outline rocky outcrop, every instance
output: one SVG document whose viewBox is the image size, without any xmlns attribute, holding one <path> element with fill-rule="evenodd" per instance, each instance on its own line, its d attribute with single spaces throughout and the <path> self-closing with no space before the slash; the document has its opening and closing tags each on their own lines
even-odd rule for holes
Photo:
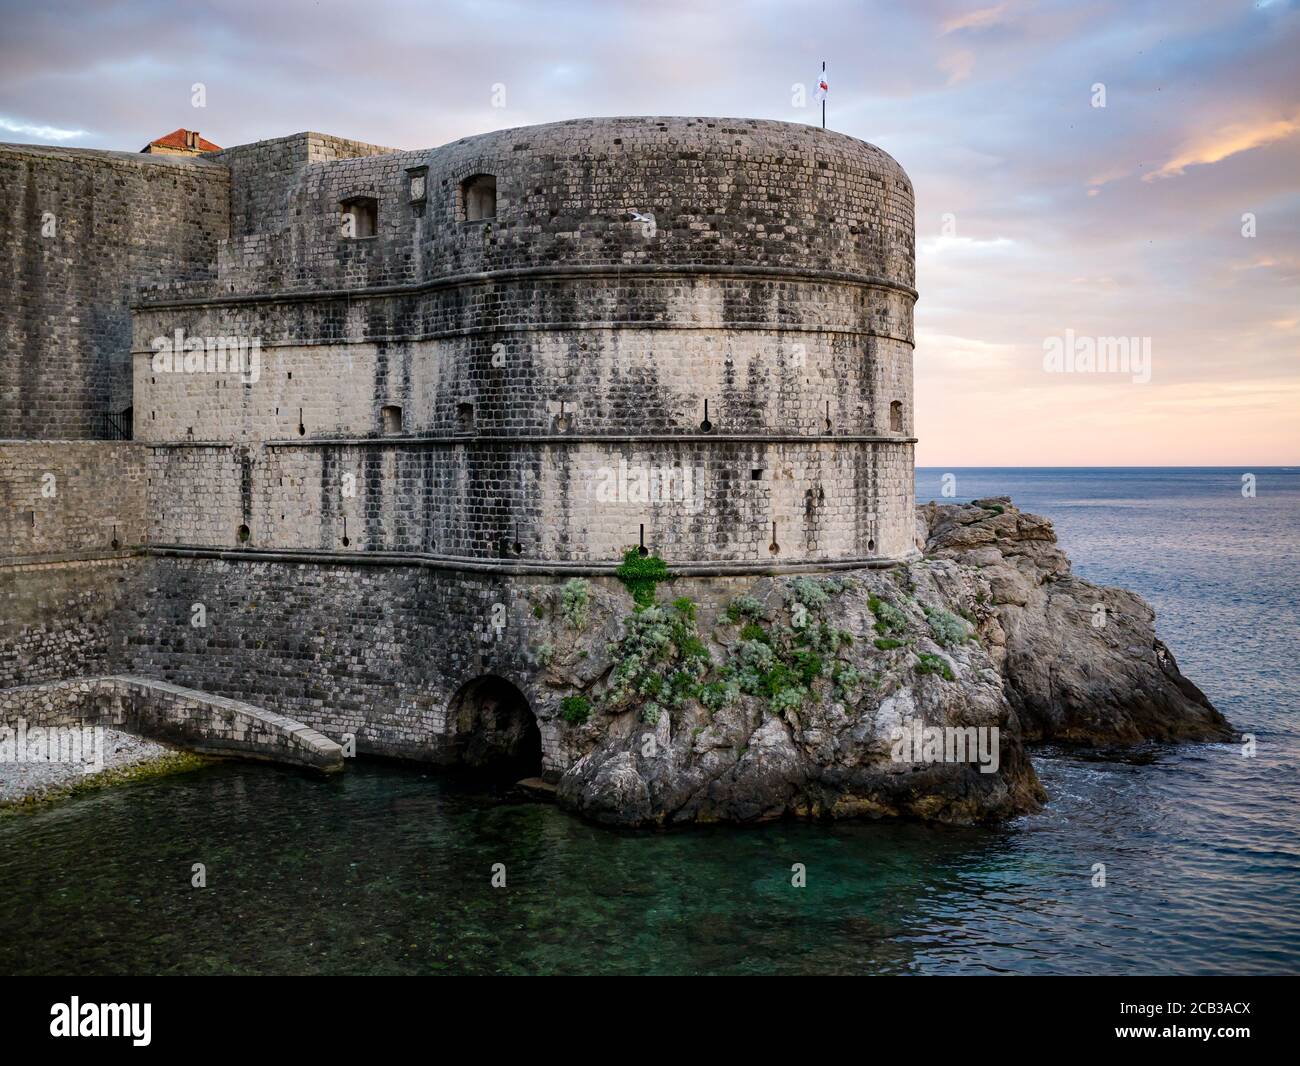
<svg viewBox="0 0 1300 1066">
<path fill-rule="evenodd" d="M 825 577 L 762 578 L 706 618 L 690 600 L 664 597 L 652 607 L 629 614 L 626 598 L 578 580 L 555 590 L 556 638 L 539 653 L 573 761 L 557 786 L 560 803 L 602 823 L 627 825 L 722 821 L 748 822 L 783 817 L 908 817 L 959 824 L 993 821 L 1036 809 L 1046 797 L 1024 748 L 1033 740 L 1113 746 L 1149 739 L 1220 739 L 1228 726 L 1154 636 L 1152 611 L 1138 596 L 1075 579 L 1048 520 L 1018 511 L 1006 498 L 965 505 L 928 505 L 919 512 L 925 559 L 904 566 Z"/>
<path fill-rule="evenodd" d="M 952 560 L 962 567 L 961 582 L 950 590 L 961 602 L 972 603 L 982 616 L 979 631 L 1005 680 L 1006 695 L 1017 712 L 1024 740 L 1103 746 L 1132 744 L 1146 740 L 1221 740 L 1230 735 L 1228 723 L 1196 686 L 1181 674 L 1171 653 L 1154 633 L 1155 611 L 1139 596 L 1125 589 L 1099 586 L 1072 575 L 1069 560 L 1058 546 L 1049 520 L 1017 510 L 1007 497 L 999 497 L 962 505 L 927 504 L 919 510 L 918 522 L 924 527 L 926 555 L 932 560 Z"/>
</svg>

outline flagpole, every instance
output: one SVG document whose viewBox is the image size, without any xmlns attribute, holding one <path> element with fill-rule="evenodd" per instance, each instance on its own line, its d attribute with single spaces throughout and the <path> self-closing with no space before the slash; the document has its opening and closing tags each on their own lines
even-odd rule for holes
<svg viewBox="0 0 1300 1066">
<path fill-rule="evenodd" d="M 826 99 L 823 94 L 822 103 L 822 128 L 826 129 Z M 825 80 L 826 62 L 823 60 L 822 69 L 823 81 Z"/>
</svg>

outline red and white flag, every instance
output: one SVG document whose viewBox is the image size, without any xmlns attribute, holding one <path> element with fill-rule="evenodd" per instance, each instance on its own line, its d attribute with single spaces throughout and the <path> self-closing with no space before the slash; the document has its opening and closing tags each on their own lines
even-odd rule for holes
<svg viewBox="0 0 1300 1066">
<path fill-rule="evenodd" d="M 824 70 L 820 73 L 815 94 L 815 99 L 820 100 L 825 100 L 828 95 L 829 87 L 826 73 Z"/>
</svg>

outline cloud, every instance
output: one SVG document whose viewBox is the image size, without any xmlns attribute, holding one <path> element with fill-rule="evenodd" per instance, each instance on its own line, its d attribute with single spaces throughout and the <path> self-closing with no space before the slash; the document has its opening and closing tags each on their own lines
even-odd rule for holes
<svg viewBox="0 0 1300 1066">
<path fill-rule="evenodd" d="M 1193 139 L 1182 146 L 1172 158 L 1157 170 L 1144 176 L 1143 180 L 1147 182 L 1182 174 L 1188 166 L 1212 164 L 1249 150 L 1289 138 L 1300 128 L 1300 118 L 1232 124 Z"/>
<path fill-rule="evenodd" d="M 1002 17 L 1008 5 L 1004 3 L 992 7 L 980 9 L 952 17 L 944 21 L 940 27 L 940 34 L 945 35 L 964 30 L 985 28 L 1003 21 Z"/>
<path fill-rule="evenodd" d="M 62 129 L 47 125 L 39 125 L 17 121 L 0 116 L 0 130 L 22 136 L 35 138 L 45 141 L 62 142 L 88 136 L 88 131 L 80 129 Z"/>
<path fill-rule="evenodd" d="M 1280 2 L 1263 11 L 1242 0 L 1029 5 L 1013 0 L 933 0 L 889 5 L 827 0 L 822 19 L 776 0 L 656 0 L 556 0 L 542 7 L 517 0 L 443 0 L 434 19 L 425 0 L 370 0 L 363 19 L 346 0 L 319 0 L 306 20 L 295 5 L 203 0 L 201 47 L 195 45 L 195 17 L 167 0 L 128 0 L 94 5 L 48 0 L 10 6 L 0 39 L 1 138 L 131 150 L 181 125 L 228 147 L 308 129 L 409 149 L 428 148 L 491 130 L 593 115 L 744 115 L 820 125 L 820 108 L 792 106 L 792 83 L 808 83 L 825 58 L 833 77 L 827 122 L 835 130 L 877 144 L 904 165 L 915 189 L 918 290 L 917 407 L 924 455 L 933 462 L 1225 462 L 1236 456 L 1285 463 L 1300 461 L 1294 390 L 1275 386 L 1298 377 L 1295 291 L 1300 243 L 1300 86 L 1295 77 L 1300 11 Z M 1063 382 L 1042 373 L 1042 340 L 1069 325 L 1081 334 L 1153 336 L 1158 370 L 1147 387 L 1083 379 Z M 1244 421 L 1200 397 L 1250 395 L 1268 414 Z M 1108 86 L 1108 108 L 1091 108 L 1089 87 L 1100 80 Z M 1201 413 L 1162 420 L 1164 398 Z M 191 106 L 192 83 L 207 85 L 206 109 Z M 1243 212 L 1257 215 L 1257 237 L 1241 235 Z M 495 83 L 506 85 L 508 107 L 491 105 Z M 1099 438 L 1092 427 L 1105 416 L 1111 431 Z"/>
<path fill-rule="evenodd" d="M 976 58 L 974 52 L 967 50 L 959 50 L 940 57 L 938 64 L 939 68 L 947 75 L 947 85 L 952 86 L 964 81 L 969 77 L 973 70 Z"/>
</svg>

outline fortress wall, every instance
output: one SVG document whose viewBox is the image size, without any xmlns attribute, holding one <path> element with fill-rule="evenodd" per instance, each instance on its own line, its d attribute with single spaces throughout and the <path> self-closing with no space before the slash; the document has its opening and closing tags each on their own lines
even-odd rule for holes
<svg viewBox="0 0 1300 1066">
<path fill-rule="evenodd" d="M 11 281 L 6 299 L 0 302 L 0 438 L 86 439 L 103 435 L 102 413 L 119 414 L 131 405 L 129 300 L 135 284 L 211 277 L 215 269 L 217 241 L 226 236 L 229 175 L 225 168 L 202 159 L 19 145 L 0 145 L 0 272 Z"/>
<path fill-rule="evenodd" d="M 263 188 L 241 193 L 240 160 L 229 152 L 214 157 L 236 165 L 235 236 L 223 262 L 222 291 L 242 292 L 390 284 L 489 270 L 575 265 L 659 263 L 692 268 L 741 264 L 884 276 L 910 286 L 914 283 L 913 194 L 907 175 L 884 151 L 849 137 L 811 126 L 769 121 L 633 117 L 577 120 L 473 136 L 430 151 L 380 154 L 293 170 L 276 156 L 293 150 L 294 137 L 235 150 L 255 160 L 259 151 L 277 178 L 249 177 Z M 358 194 L 378 199 L 380 229 L 372 239 L 346 240 L 339 233 L 339 203 Z M 489 221 L 465 221 L 462 181 L 482 172 L 497 180 L 497 215 Z M 413 200 L 408 168 L 427 167 L 426 198 Z M 654 214 L 652 237 L 631 212 Z M 255 232 L 266 239 L 240 243 Z"/>
<path fill-rule="evenodd" d="M 278 232 L 290 222 L 290 193 L 301 179 L 302 171 L 309 165 L 390 153 L 396 150 L 323 134 L 305 132 L 226 149 L 206 157 L 228 168 L 231 175 L 230 220 L 231 248 L 223 248 L 223 256 L 231 256 L 229 263 L 236 262 L 234 250 L 245 247 L 257 250 L 257 242 L 245 246 L 242 242 L 247 238 Z"/>
<path fill-rule="evenodd" d="M 139 557 L 111 557 L 92 560 L 22 564 L 0 563 L 0 688 L 102 673 L 115 668 L 125 643 L 121 612 L 128 603 L 138 607 L 147 592 L 140 583 Z"/>
<path fill-rule="evenodd" d="M 4 441 L 0 443 L 0 566 L 7 558 L 83 552 L 103 554 L 143 542 L 145 533 L 145 464 L 142 446 L 128 442 L 40 441 Z"/>
<path fill-rule="evenodd" d="M 913 548 L 911 485 L 912 199 L 907 177 L 885 153 L 850 138 L 783 123 L 634 119 L 582 121 L 466 139 L 431 153 L 397 153 L 301 166 L 301 137 L 248 148 L 249 218 L 273 244 L 232 253 L 209 300 L 149 298 L 137 308 L 134 343 L 139 435 L 156 442 L 205 442 L 205 447 L 155 450 L 154 541 L 234 548 L 240 525 L 249 526 L 248 548 L 420 552 L 488 559 L 509 555 L 569 562 L 610 561 L 646 526 L 648 541 L 670 561 L 799 562 L 905 555 Z M 228 370 L 158 367 L 152 355 L 157 339 L 181 336 L 254 345 L 258 363 Z M 647 477 L 680 468 L 692 477 L 693 500 L 597 500 L 599 483 L 627 464 Z M 483 222 L 460 221 L 461 180 L 480 171 L 497 176 L 497 217 Z M 378 235 L 348 241 L 337 230 L 338 202 L 359 194 L 380 200 Z M 666 207 L 653 234 L 622 222 L 626 197 Z M 411 203 L 407 167 L 428 166 L 427 200 Z M 401 407 L 401 431 L 385 432 L 384 405 Z M 356 444 L 388 436 L 436 439 Z M 306 448 L 262 447 L 266 441 L 299 442 Z M 356 495 L 341 494 L 346 477 L 356 478 Z M 892 403 L 902 405 L 901 425 L 891 424 Z"/>
<path fill-rule="evenodd" d="M 40 441 L 0 441 L 0 687 L 80 676 L 109 670 L 123 639 L 116 615 L 124 600 L 138 595 L 131 551 L 145 539 L 146 474 L 143 447 L 127 442 Z"/>
<path fill-rule="evenodd" d="M 459 685 L 490 670 L 502 675 L 528 693 L 536 711 L 553 715 L 556 699 L 532 690 L 528 634 L 539 627 L 517 579 L 453 574 L 412 567 L 326 566 L 191 559 L 149 559 L 155 596 L 137 607 L 128 659 L 130 671 L 242 699 L 296 718 L 333 738 L 355 732 L 359 752 L 441 758 L 449 701 Z M 506 604 L 506 639 L 498 641 L 490 624 L 492 604 Z M 194 603 L 206 605 L 205 626 L 192 626 Z"/>
<path fill-rule="evenodd" d="M 148 560 L 150 599 L 134 603 L 126 671 L 248 701 L 303 722 L 335 740 L 354 732 L 359 752 L 441 761 L 451 761 L 449 705 L 462 685 L 487 673 L 503 677 L 523 692 L 539 722 L 546 769 L 564 769 L 571 759 L 559 707 L 560 693 L 537 683 L 536 653 L 555 623 L 547 607 L 538 619 L 539 594 L 562 584 L 563 579 L 458 573 L 407 566 L 298 565 L 206 559 L 156 558 Z M 751 589 L 753 578 L 692 579 L 660 586 L 661 601 L 688 594 L 699 604 L 702 630 L 735 597 Z M 596 578 L 591 581 L 617 593 L 631 609 L 631 599 L 616 580 Z M 195 602 L 206 605 L 206 626 L 191 626 Z M 504 624 L 499 631 L 493 624 L 493 605 L 502 604 Z"/>
<path fill-rule="evenodd" d="M 907 174 L 885 152 L 858 140 L 811 126 L 771 121 L 645 117 L 577 120 L 483 135 L 445 145 L 429 157 L 429 260 L 451 273 L 523 265 L 649 261 L 694 266 L 738 263 L 834 270 L 888 277 L 909 285 L 913 283 L 913 197 Z M 459 182 L 478 171 L 497 175 L 498 218 L 491 224 L 460 222 Z M 654 213 L 656 233 L 650 238 L 630 213 Z"/>
<path fill-rule="evenodd" d="M 537 685 L 538 593 L 565 580 L 385 558 L 383 550 L 464 556 L 501 569 L 540 561 L 610 564 L 639 537 L 670 562 L 812 565 L 907 555 L 912 549 L 912 188 L 885 152 L 835 133 L 781 123 L 700 119 L 600 119 L 490 134 L 411 154 L 309 134 L 228 150 L 206 160 L 96 159 L 74 166 L 52 150 L 16 164 L 0 150 L 0 164 L 66 173 L 80 205 L 97 193 L 97 172 L 123 171 L 99 202 L 112 217 L 153 197 L 162 251 L 142 220 L 109 233 L 107 221 L 78 235 L 117 242 L 103 257 L 62 261 L 17 239 L 0 248 L 41 264 L 13 275 L 51 293 L 50 316 L 84 304 L 88 322 L 126 305 L 129 279 L 176 284 L 140 294 L 133 337 L 136 431 L 146 441 L 100 469 L 101 501 L 37 534 L 0 526 L 11 544 L 90 544 L 118 494 L 144 493 L 141 541 L 230 549 L 308 549 L 330 553 L 313 563 L 168 554 L 0 567 L 0 686 L 94 674 L 135 673 L 259 703 L 335 736 L 354 731 L 362 752 L 449 759 L 453 696 L 466 681 L 494 672 L 518 685 L 538 715 L 549 769 L 567 765 L 557 693 Z M 73 384 L 98 373 L 23 291 L 1 334 L 3 358 L 42 368 L 31 410 L 90 409 Z M 181 328 L 189 335 L 262 341 L 258 379 L 155 371 L 151 341 Z M 660 589 L 661 598 L 690 594 L 706 618 L 755 579 L 692 577 Z M 377 236 L 349 241 L 338 232 L 339 200 L 357 194 L 380 201 Z M 498 176 L 497 218 L 462 222 L 461 180 L 477 172 Z M 441 439 L 383 439 L 382 406 L 403 407 L 403 433 Z M 641 499 L 636 479 L 691 472 L 655 498 Z M 408 167 L 427 166 L 427 199 L 412 201 Z M 45 278 L 58 267 L 71 271 L 62 295 Z M 12 386 L 0 398 L 0 434 L 15 400 Z M 904 403 L 903 427 L 888 429 L 892 401 Z M 629 212 L 654 212 L 652 235 Z M 706 397 L 713 433 L 699 435 Z M 109 353 L 128 350 L 113 330 Z M 23 194 L 40 184 L 22 170 Z"/>
<path fill-rule="evenodd" d="M 904 556 L 913 549 L 911 445 L 789 441 L 565 442 L 547 443 L 478 442 L 342 444 L 268 448 L 191 447 L 150 449 L 150 542 L 237 548 L 239 526 L 249 526 L 248 548 L 342 551 L 411 551 L 482 559 L 515 558 L 582 563 L 616 561 L 645 527 L 646 544 L 669 562 L 748 562 L 762 565 Z M 770 551 L 774 521 L 779 552 Z"/>
<path fill-rule="evenodd" d="M 263 347 L 432 340 L 446 338 L 506 335 L 619 328 L 744 332 L 780 331 L 791 335 L 825 333 L 891 338 L 912 345 L 912 293 L 888 285 L 814 277 L 756 276 L 737 270 L 693 274 L 681 268 L 648 264 L 637 270 L 601 266 L 574 274 L 562 273 L 558 263 L 555 275 L 435 280 L 398 290 L 339 294 L 333 290 L 295 296 L 272 291 L 254 298 L 222 294 L 203 296 L 189 289 L 179 300 L 166 293 L 148 292 L 137 306 L 133 352 L 151 354 L 154 337 L 171 337 L 178 328 L 195 337 L 227 334 L 260 338 Z"/>
<path fill-rule="evenodd" d="M 889 434 L 889 402 L 898 400 L 911 409 L 911 347 L 899 339 L 838 332 L 664 328 L 629 328 L 504 330 L 433 341 L 351 340 L 345 344 L 263 346 L 244 372 L 207 370 L 160 372 L 149 350 L 135 354 L 138 438 L 149 440 L 286 440 L 300 437 L 362 437 L 383 435 L 382 408 L 390 403 L 401 407 L 404 433 L 448 434 L 464 431 L 461 404 L 472 405 L 472 429 L 479 434 L 553 433 L 562 408 L 571 431 L 615 433 L 692 433 L 700 431 L 706 398 L 714 432 L 825 434 L 828 425 L 838 434 Z M 231 333 L 189 333 L 188 338 L 249 336 Z M 146 319 L 164 338 L 161 315 Z"/>
<path fill-rule="evenodd" d="M 238 528 L 247 521 L 252 526 L 253 500 L 252 482 L 253 456 L 257 449 L 223 445 L 149 449 L 148 460 L 148 542 L 155 543 L 234 547 L 239 544 Z"/>
</svg>

